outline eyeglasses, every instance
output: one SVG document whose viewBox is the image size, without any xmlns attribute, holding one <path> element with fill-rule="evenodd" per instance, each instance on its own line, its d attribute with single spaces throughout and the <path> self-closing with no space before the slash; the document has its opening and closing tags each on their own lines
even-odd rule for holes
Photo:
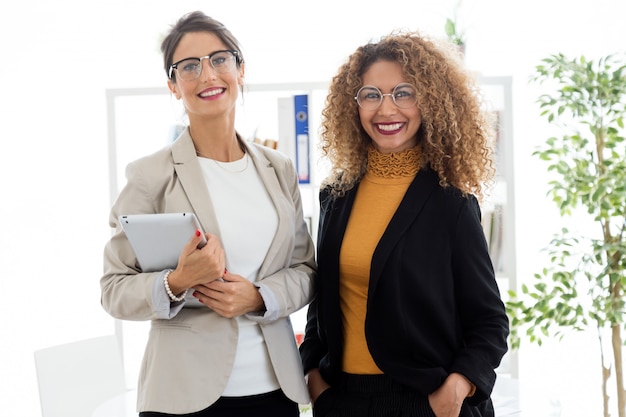
<svg viewBox="0 0 626 417">
<path fill-rule="evenodd" d="M 185 81 L 192 81 L 198 78 L 202 71 L 202 62 L 204 59 L 208 59 L 213 69 L 219 73 L 224 73 L 232 71 L 235 67 L 235 64 L 240 62 L 238 51 L 232 50 L 219 50 L 205 56 L 196 58 L 194 57 L 181 60 L 171 65 L 168 74 L 169 78 L 172 79 L 174 70 L 179 78 Z"/>
<path fill-rule="evenodd" d="M 385 96 L 390 96 L 397 107 L 402 108 L 409 108 L 413 106 L 417 103 L 417 91 L 413 86 L 407 83 L 402 83 L 393 88 L 392 93 L 383 94 L 377 87 L 369 85 L 364 86 L 359 89 L 355 97 L 354 97 L 360 107 L 365 110 L 375 110 L 381 105 Z"/>
</svg>

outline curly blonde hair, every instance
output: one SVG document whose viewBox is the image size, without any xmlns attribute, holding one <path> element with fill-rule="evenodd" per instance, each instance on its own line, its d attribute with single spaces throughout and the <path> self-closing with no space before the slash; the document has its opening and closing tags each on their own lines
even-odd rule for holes
<svg viewBox="0 0 626 417">
<path fill-rule="evenodd" d="M 358 48 L 341 67 L 332 80 L 322 114 L 320 149 L 322 154 L 332 163 L 329 177 L 324 180 L 323 185 L 329 187 L 334 195 L 339 196 L 355 186 L 367 170 L 368 150 L 372 142 L 361 125 L 355 94 L 362 85 L 362 77 L 372 64 L 380 60 L 400 63 L 407 82 L 416 87 L 422 122 L 418 132 L 418 144 L 422 149 L 422 164 L 437 172 L 442 186 L 455 186 L 464 194 L 472 194 L 482 201 L 485 188 L 492 179 L 495 171 L 492 159 L 491 141 L 493 137 L 494 127 L 482 105 L 482 96 L 474 78 L 463 67 L 457 53 L 452 49 L 452 45 L 428 39 L 416 32 L 401 32 L 395 31 L 375 42 L 371 42 Z"/>
</svg>

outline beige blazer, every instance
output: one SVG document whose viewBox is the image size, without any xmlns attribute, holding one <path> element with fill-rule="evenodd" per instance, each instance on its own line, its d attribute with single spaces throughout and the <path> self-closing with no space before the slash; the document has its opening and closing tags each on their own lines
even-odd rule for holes
<svg viewBox="0 0 626 417">
<path fill-rule="evenodd" d="M 144 273 L 137 267 L 134 253 L 117 221 L 118 215 L 140 213 L 195 212 L 205 231 L 220 236 L 219 222 L 212 209 L 211 196 L 206 186 L 190 135 L 187 128 L 172 145 L 129 164 L 126 170 L 127 183 L 112 208 L 109 221 L 115 232 L 104 251 L 104 271 L 101 281 L 101 301 L 104 308 L 113 317 L 124 320 L 151 320 L 151 328 L 140 372 L 138 388 L 138 411 L 154 411 L 177 414 L 199 411 L 209 406 L 220 397 L 229 377 L 235 356 L 238 333 L 236 320 L 223 318 L 208 308 L 189 302 L 170 319 L 158 319 L 153 300 L 153 283 L 163 275 L 159 272 Z M 260 324 L 275 373 L 282 389 L 289 398 L 301 404 L 310 402 L 289 315 L 308 304 L 312 299 L 315 273 L 314 247 L 303 216 L 297 176 L 292 161 L 277 151 L 260 146 L 245 144 L 246 149 L 270 195 L 278 214 L 279 222 L 274 240 L 260 269 L 257 279 L 269 287 L 280 305 L 278 319 L 254 318 Z"/>
</svg>

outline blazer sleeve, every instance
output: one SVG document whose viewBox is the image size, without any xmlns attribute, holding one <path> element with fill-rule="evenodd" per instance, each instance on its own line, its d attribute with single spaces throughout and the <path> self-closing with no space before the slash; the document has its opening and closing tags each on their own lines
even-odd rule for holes
<svg viewBox="0 0 626 417">
<path fill-rule="evenodd" d="M 126 169 L 127 183 L 119 195 L 110 212 L 109 224 L 114 230 L 114 234 L 105 246 L 104 252 L 103 275 L 100 280 L 102 305 L 109 314 L 116 318 L 128 320 L 150 320 L 160 316 L 153 304 L 153 293 L 154 283 L 161 273 L 157 272 L 143 273 L 136 263 L 135 255 L 125 234 L 118 223 L 118 216 L 123 214 L 156 213 L 154 194 L 143 170 L 144 164 L 139 160 L 128 165 Z"/>
<path fill-rule="evenodd" d="M 315 297 L 308 308 L 304 339 L 300 347 L 300 352 L 305 374 L 310 370 L 314 368 L 318 368 L 322 359 L 328 352 L 328 347 L 325 342 L 321 339 L 320 330 L 318 327 L 319 319 L 318 307 L 320 300 L 321 287 L 323 283 L 319 282 Z M 322 189 L 319 194 L 320 206 L 320 210 L 318 228 L 318 247 L 328 225 L 327 219 L 328 213 L 332 204 L 332 198 L 328 189 Z"/>
<path fill-rule="evenodd" d="M 499 366 L 502 356 L 507 352 L 507 339 L 509 331 L 509 323 L 496 281 L 486 242 L 480 220 L 480 209 L 476 198 L 470 195 L 464 208 L 460 210 L 457 222 L 457 234 L 453 241 L 453 266 L 455 278 L 455 296 L 458 305 L 463 338 L 463 347 L 457 354 L 450 371 L 461 373 L 476 385 L 477 390 L 474 396 L 468 399 L 469 403 L 475 405 L 490 397 L 495 381 L 495 369 Z"/>
</svg>

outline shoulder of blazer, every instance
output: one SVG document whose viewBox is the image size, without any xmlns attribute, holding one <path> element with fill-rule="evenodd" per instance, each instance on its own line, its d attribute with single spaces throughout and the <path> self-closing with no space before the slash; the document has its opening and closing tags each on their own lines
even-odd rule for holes
<svg viewBox="0 0 626 417">
<path fill-rule="evenodd" d="M 321 189 L 319 194 L 320 204 L 318 231 L 318 247 L 322 251 L 322 246 L 326 246 L 323 242 L 332 242 L 337 243 L 341 241 L 346 227 L 358 187 L 358 183 L 354 187 L 349 190 L 342 197 L 337 197 L 332 194 L 329 185 Z"/>
<path fill-rule="evenodd" d="M 127 176 L 140 172 L 145 176 L 151 177 L 155 176 L 160 177 L 164 175 L 164 174 L 169 176 L 169 170 L 165 169 L 168 165 L 173 167 L 171 144 L 153 153 L 142 157 L 133 161 L 127 165 L 126 172 Z"/>
<path fill-rule="evenodd" d="M 332 188 L 329 184 L 320 189 L 319 196 L 320 212 L 320 216 L 324 216 L 334 210 L 345 206 L 346 204 L 351 205 L 359 185 L 358 182 L 353 188 L 347 190 L 343 196 L 338 197 L 332 194 Z"/>
<path fill-rule="evenodd" d="M 325 187 L 321 188 L 319 194 L 320 212 L 321 212 L 325 213 L 336 198 L 332 195 L 330 186 L 326 185 Z"/>
<path fill-rule="evenodd" d="M 252 156 L 256 156 L 258 158 L 262 158 L 266 159 L 268 163 L 272 164 L 275 168 L 280 169 L 293 169 L 295 172 L 295 166 L 290 158 L 284 154 L 274 149 L 261 145 L 253 143 L 246 143 L 245 146 Z"/>
<path fill-rule="evenodd" d="M 126 175 L 129 183 L 133 182 L 148 196 L 156 202 L 161 200 L 165 192 L 174 184 L 180 184 L 189 195 L 194 195 L 199 200 L 206 200 L 208 197 L 205 183 L 202 177 L 202 171 L 195 152 L 195 146 L 186 129 L 174 142 L 149 155 L 143 157 L 133 162 L 127 166 Z M 195 206 L 201 203 L 197 200 Z"/>
<path fill-rule="evenodd" d="M 473 195 L 463 195 L 462 193 L 457 187 L 450 185 L 442 187 L 439 182 L 439 177 L 437 173 L 430 169 L 424 169 L 419 171 L 414 180 L 407 191 L 407 195 L 419 196 L 421 195 L 434 193 L 451 202 L 453 201 L 462 202 L 476 200 Z"/>
<path fill-rule="evenodd" d="M 327 215 L 331 209 L 331 206 L 335 200 L 335 197 L 330 193 L 331 189 L 329 186 L 325 186 L 320 190 L 319 195 L 319 202 L 320 206 L 318 222 L 318 246 L 325 234 L 325 231 L 328 226 Z"/>
<path fill-rule="evenodd" d="M 287 192 L 293 193 L 298 186 L 298 179 L 294 163 L 288 156 L 274 149 L 266 147 L 262 145 L 251 143 L 244 143 L 247 151 L 259 169 L 271 170 L 275 175 L 279 185 Z M 260 175 L 267 174 L 269 173 L 265 172 Z"/>
<path fill-rule="evenodd" d="M 450 185 L 443 187 L 439 184 L 439 179 L 437 174 L 431 170 L 425 170 L 419 172 L 416 178 L 407 191 L 407 197 L 400 206 L 399 209 L 405 209 L 418 201 L 428 198 L 439 207 L 441 215 L 445 212 L 454 213 L 459 213 L 459 210 L 467 209 L 480 220 L 481 216 L 481 210 L 477 198 L 471 194 L 464 194 L 457 187 Z M 429 196 L 424 195 L 426 191 Z"/>
<path fill-rule="evenodd" d="M 152 169 L 156 175 L 162 172 L 164 166 L 169 165 L 183 164 L 192 160 L 196 159 L 195 146 L 186 128 L 175 141 L 148 155 L 142 157 L 130 163 L 129 166 L 136 167 L 141 167 L 142 170 Z"/>
</svg>

